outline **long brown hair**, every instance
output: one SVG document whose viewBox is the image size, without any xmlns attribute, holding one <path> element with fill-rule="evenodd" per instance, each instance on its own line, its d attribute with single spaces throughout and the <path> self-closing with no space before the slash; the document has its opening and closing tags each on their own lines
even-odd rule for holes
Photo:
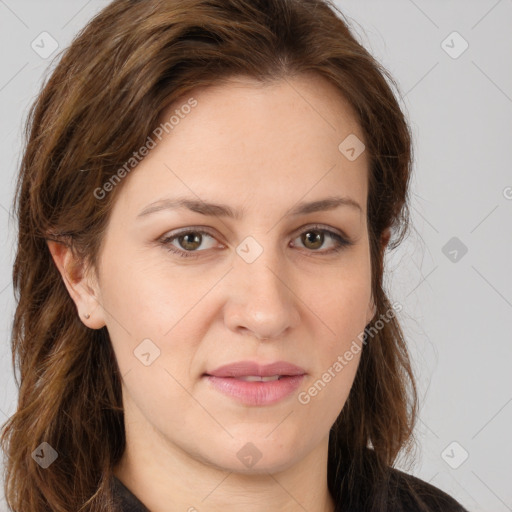
<svg viewBox="0 0 512 512">
<path fill-rule="evenodd" d="M 375 329 L 370 341 L 367 332 L 355 381 L 343 410 L 331 430 L 328 460 L 328 486 L 335 499 L 357 503 L 373 481 L 383 478 L 401 450 L 410 453 L 417 410 L 417 393 L 404 337 L 396 316 L 375 327 L 371 324 L 393 308 L 383 288 L 383 250 L 380 240 L 387 227 L 392 229 L 391 250 L 403 240 L 409 225 L 407 204 L 412 155 L 410 130 L 392 89 L 399 90 L 390 75 L 355 39 L 343 14 L 329 1 L 320 0 L 115 0 L 91 20 L 63 53 L 30 111 L 26 124 L 26 139 L 14 204 L 19 230 L 13 278 L 17 304 L 12 331 L 13 368 L 20 370 L 18 409 L 3 427 L 1 442 L 5 455 L 5 494 L 8 505 L 18 512 L 112 511 L 111 478 L 125 446 L 120 374 L 106 327 L 95 331 L 84 326 L 48 250 L 47 239 L 70 245 L 83 262 L 93 268 L 113 204 L 122 186 L 122 181 L 100 200 L 95 192 L 115 176 L 137 148 L 142 147 L 157 125 L 162 112 L 177 98 L 200 86 L 213 84 L 243 74 L 267 83 L 302 73 L 315 73 L 329 79 L 354 108 L 364 133 L 369 162 L 368 220 L 372 269 L 372 291 L 378 313 L 366 329 Z M 43 470 L 31 454 L 44 441 L 58 453 L 58 460 Z"/>
</svg>

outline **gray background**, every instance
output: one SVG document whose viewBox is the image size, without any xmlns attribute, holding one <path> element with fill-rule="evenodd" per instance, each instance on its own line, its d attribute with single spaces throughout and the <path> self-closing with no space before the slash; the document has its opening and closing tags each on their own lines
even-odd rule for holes
<svg viewBox="0 0 512 512">
<path fill-rule="evenodd" d="M 415 165 L 411 199 L 414 229 L 401 247 L 387 257 L 388 270 L 387 285 L 394 299 L 405 305 L 400 317 L 412 352 L 419 385 L 422 412 L 416 433 L 421 447 L 414 466 L 397 465 L 450 493 L 471 511 L 512 511 L 512 448 L 509 437 L 512 421 L 512 337 L 508 328 L 512 310 L 512 242 L 511 231 L 512 201 L 512 0 L 395 0 L 343 0 L 336 3 L 349 18 L 359 39 L 395 76 L 403 96 L 403 107 L 411 121 L 415 142 Z M 104 0 L 0 0 L 0 44 L 1 48 L 0 91 L 0 139 L 2 186 L 0 193 L 0 228 L 5 241 L 0 245 L 0 308 L 2 336 L 0 346 L 0 423 L 15 411 L 16 393 L 11 367 L 9 338 L 14 306 L 11 277 L 16 225 L 10 213 L 16 171 L 20 159 L 22 123 L 55 54 L 44 60 L 30 45 L 45 30 L 59 43 L 59 50 L 68 45 L 75 33 L 108 2 Z M 0 511 L 8 508 L 0 497 Z"/>
</svg>

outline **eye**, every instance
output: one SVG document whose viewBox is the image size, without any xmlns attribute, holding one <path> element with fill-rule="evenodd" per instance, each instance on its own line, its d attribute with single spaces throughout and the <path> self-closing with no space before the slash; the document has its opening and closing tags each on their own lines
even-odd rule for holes
<svg viewBox="0 0 512 512">
<path fill-rule="evenodd" d="M 300 243 L 306 248 L 313 252 L 317 252 L 320 254 L 328 254 L 337 252 L 347 246 L 353 245 L 353 243 L 347 238 L 336 232 L 321 226 L 315 225 L 302 232 L 295 240 L 300 239 Z M 326 240 L 331 240 L 331 248 L 323 251 L 318 251 L 324 244 Z"/>
<path fill-rule="evenodd" d="M 300 239 L 300 244 L 311 252 L 323 255 L 337 252 L 344 248 L 354 244 L 349 239 L 330 229 L 315 225 L 301 232 L 301 234 L 292 241 L 292 246 L 296 247 L 295 240 Z M 179 232 L 162 238 L 158 241 L 168 250 L 182 257 L 198 257 L 200 252 L 213 248 L 215 244 L 199 249 L 206 239 L 215 240 L 215 237 L 208 232 L 201 229 L 187 228 Z M 325 242 L 331 240 L 331 248 L 326 250 L 320 251 Z"/>
<path fill-rule="evenodd" d="M 203 242 L 205 236 L 214 240 L 214 237 L 207 232 L 203 230 L 187 228 L 187 230 L 184 230 L 177 234 L 163 238 L 160 241 L 168 250 L 183 257 L 196 257 L 197 255 L 192 253 L 199 252 L 198 248 Z M 206 247 L 207 250 L 212 247 Z M 174 244 L 175 241 L 178 245 Z"/>
</svg>

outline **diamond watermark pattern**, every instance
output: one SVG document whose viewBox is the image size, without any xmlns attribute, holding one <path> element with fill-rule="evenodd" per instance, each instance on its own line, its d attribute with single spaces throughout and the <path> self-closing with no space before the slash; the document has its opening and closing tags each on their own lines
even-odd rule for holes
<svg viewBox="0 0 512 512">
<path fill-rule="evenodd" d="M 237 457 L 243 464 L 249 468 L 251 468 L 262 458 L 262 454 L 258 448 L 252 443 L 248 441 L 237 453 Z"/>
<path fill-rule="evenodd" d="M 457 59 L 468 49 L 469 45 L 467 41 L 463 38 L 461 34 L 456 31 L 452 31 L 441 43 L 441 48 L 453 59 Z"/>
<path fill-rule="evenodd" d="M 31 46 L 32 48 L 41 58 L 46 59 L 50 57 L 58 48 L 59 46 L 58 42 L 47 32 L 43 31 L 32 41 Z"/>
<path fill-rule="evenodd" d="M 53 449 L 51 445 L 46 442 L 42 442 L 32 453 L 31 456 L 39 465 L 45 469 L 47 468 L 57 459 L 58 455 L 57 451 Z"/>
<path fill-rule="evenodd" d="M 468 251 L 468 247 L 457 237 L 453 237 L 442 247 L 442 251 L 448 259 L 454 263 L 459 262 Z"/>
<path fill-rule="evenodd" d="M 466 461 L 470 454 L 456 441 L 454 441 L 445 448 L 441 454 L 442 459 L 453 469 L 457 469 Z"/>
<path fill-rule="evenodd" d="M 236 251 L 247 263 L 251 263 L 255 261 L 263 252 L 263 248 L 252 236 L 248 236 L 237 246 Z"/>
<path fill-rule="evenodd" d="M 150 339 L 144 339 L 133 351 L 134 355 L 146 366 L 150 366 L 160 355 L 160 350 L 156 344 Z"/>
<path fill-rule="evenodd" d="M 354 161 L 364 152 L 365 148 L 365 144 L 354 134 L 350 134 L 339 144 L 338 148 L 341 153 L 350 161 Z"/>
</svg>

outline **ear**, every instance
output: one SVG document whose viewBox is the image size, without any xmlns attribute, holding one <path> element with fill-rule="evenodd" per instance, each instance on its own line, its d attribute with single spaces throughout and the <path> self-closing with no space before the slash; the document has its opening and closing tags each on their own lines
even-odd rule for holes
<svg viewBox="0 0 512 512">
<path fill-rule="evenodd" d="M 79 315 L 82 322 L 88 327 L 92 329 L 98 329 L 106 325 L 104 320 L 103 309 L 100 303 L 100 292 L 98 283 L 93 271 L 83 272 L 83 263 L 79 261 L 71 248 L 63 243 L 55 241 L 47 241 L 48 247 L 52 256 L 53 260 L 61 275 L 68 292 L 75 303 Z"/>
<path fill-rule="evenodd" d="M 383 254 L 389 242 L 391 235 L 391 229 L 388 227 L 382 232 L 381 237 L 381 254 Z M 377 312 L 377 308 L 374 302 L 373 293 L 371 297 L 366 320 L 366 325 L 373 319 Z"/>
</svg>

